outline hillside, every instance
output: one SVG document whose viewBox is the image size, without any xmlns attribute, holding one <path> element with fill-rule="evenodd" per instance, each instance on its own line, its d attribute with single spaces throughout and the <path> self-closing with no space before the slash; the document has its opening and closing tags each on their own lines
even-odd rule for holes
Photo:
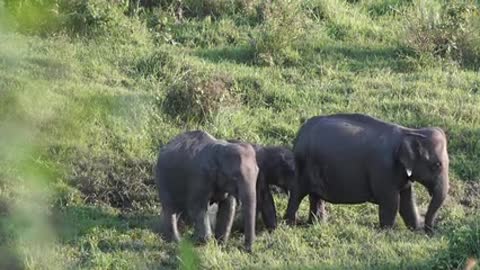
<svg viewBox="0 0 480 270">
<path fill-rule="evenodd" d="M 469 257 L 480 259 L 480 33 L 479 5 L 474 1 L 330 0 L 167 0 L 0 0 L 0 269 L 319 269 L 462 269 Z M 378 228 L 378 214 L 376 205 L 328 205 L 329 221 L 311 226 L 289 227 L 282 221 L 276 232 L 259 231 L 253 254 L 242 252 L 243 234 L 235 233 L 226 247 L 212 241 L 203 246 L 191 246 L 187 241 L 179 247 L 162 240 L 157 233 L 160 208 L 152 177 L 152 169 L 159 147 L 184 130 L 202 129 L 219 138 L 235 138 L 266 145 L 284 145 L 289 147 L 302 121 L 312 116 L 339 112 L 360 112 L 410 127 L 438 126 L 446 131 L 449 142 L 451 188 L 448 201 L 440 212 L 436 233 L 432 236 L 408 230 L 399 217 L 393 230 L 383 231 Z M 425 213 L 429 197 L 423 186 L 415 184 L 420 213 Z M 278 214 L 283 216 L 287 202 L 287 195 L 277 194 L 275 198 Z M 302 220 L 307 218 L 308 201 L 304 200 L 299 213 Z M 183 235 L 186 240 L 192 233 L 188 227 Z"/>
</svg>

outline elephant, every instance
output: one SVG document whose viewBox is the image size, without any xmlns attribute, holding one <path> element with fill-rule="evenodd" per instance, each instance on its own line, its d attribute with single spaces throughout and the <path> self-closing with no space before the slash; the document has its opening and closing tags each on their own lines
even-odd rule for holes
<svg viewBox="0 0 480 270">
<path fill-rule="evenodd" d="M 197 240 L 202 243 L 206 242 L 212 235 L 208 212 L 209 204 L 218 203 L 217 223 L 215 229 L 215 239 L 224 244 L 229 238 L 237 201 L 242 202 L 242 210 L 244 217 L 245 249 L 251 253 L 255 236 L 256 198 L 256 183 L 259 170 L 256 161 L 256 152 L 250 144 L 240 143 L 231 143 L 217 139 L 203 131 L 196 130 L 186 132 L 178 135 L 161 148 L 154 170 L 155 180 L 162 208 L 162 234 L 167 241 L 180 241 L 177 223 L 181 214 L 183 220 L 194 224 L 194 235 Z"/>
<path fill-rule="evenodd" d="M 271 191 L 269 186 L 275 186 L 281 188 L 284 192 L 288 192 L 288 191 L 295 180 L 295 164 L 293 152 L 287 148 L 282 146 L 263 146 L 256 144 L 250 144 L 255 148 L 257 163 L 259 170 L 256 187 L 257 193 L 257 213 L 260 213 L 263 221 L 267 230 L 272 231 L 276 229 L 277 225 L 276 209 Z M 242 141 L 239 140 L 231 140 L 226 141 L 238 143 Z"/>
<path fill-rule="evenodd" d="M 447 197 L 449 188 L 449 159 L 447 149 L 447 141 L 445 133 L 441 128 L 433 127 L 414 129 L 391 123 L 364 114 L 344 113 L 312 117 L 301 126 L 296 136 L 293 149 L 298 176 L 288 202 L 286 214 L 287 223 L 292 224 L 296 223 L 296 213 L 303 198 L 308 194 L 310 201 L 309 221 L 326 218 L 325 202 L 340 204 L 356 204 L 368 202 L 379 205 L 380 228 L 391 228 L 394 224 L 398 212 L 408 228 L 414 230 L 423 229 L 428 235 L 432 233 L 438 211 Z M 414 180 L 425 186 L 431 197 L 423 227 L 418 217 L 413 186 Z"/>
</svg>

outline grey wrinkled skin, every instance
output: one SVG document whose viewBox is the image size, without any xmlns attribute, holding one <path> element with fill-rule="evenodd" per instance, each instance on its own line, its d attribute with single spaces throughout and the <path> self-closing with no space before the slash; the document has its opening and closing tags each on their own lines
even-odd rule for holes
<svg viewBox="0 0 480 270">
<path fill-rule="evenodd" d="M 243 207 L 245 239 L 245 249 L 250 252 L 255 238 L 256 182 L 258 174 L 255 151 L 251 145 L 240 143 L 230 143 L 216 139 L 204 131 L 190 131 L 178 135 L 174 138 L 160 150 L 157 163 L 154 169 L 156 183 L 162 208 L 162 234 L 169 241 L 180 241 L 177 223 L 180 217 L 185 220 L 194 224 L 194 233 L 197 240 L 201 242 L 207 241 L 212 235 L 208 211 L 209 204 L 218 203 L 218 210 L 216 215 L 215 238 L 223 243 L 228 240 L 235 212 L 237 199 L 242 203 Z"/>
<path fill-rule="evenodd" d="M 277 223 L 276 210 L 272 193 L 270 188 L 273 186 L 280 187 L 284 192 L 288 192 L 295 181 L 295 162 L 293 152 L 288 149 L 288 148 L 280 146 L 261 146 L 256 144 L 252 144 L 256 152 L 257 163 L 259 170 L 256 187 L 257 191 L 257 213 L 260 213 L 263 221 L 267 230 L 272 231 L 276 229 Z M 239 143 L 239 140 L 227 140 L 230 142 L 234 142 Z"/>
<path fill-rule="evenodd" d="M 306 195 L 310 195 L 310 220 L 325 217 L 324 201 L 341 204 L 354 204 L 368 202 L 379 204 L 380 227 L 391 228 L 398 212 L 408 227 L 417 230 L 420 226 L 412 183 L 416 181 L 425 186 L 432 198 L 425 217 L 424 228 L 427 233 L 432 233 L 437 213 L 447 196 L 449 188 L 449 161 L 446 136 L 442 129 L 434 127 L 430 128 L 413 129 L 390 123 L 363 114 L 337 114 L 310 118 L 301 126 L 294 143 L 294 152 L 298 177 L 293 191 L 291 191 L 286 214 L 286 218 L 289 223 L 295 223 L 299 204 Z"/>
</svg>

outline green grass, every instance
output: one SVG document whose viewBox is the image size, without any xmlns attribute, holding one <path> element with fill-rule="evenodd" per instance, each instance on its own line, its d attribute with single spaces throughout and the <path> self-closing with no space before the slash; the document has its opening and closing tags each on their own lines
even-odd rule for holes
<svg viewBox="0 0 480 270">
<path fill-rule="evenodd" d="M 33 25 L 21 15 L 8 16 L 0 0 L 0 269 L 197 269 L 346 269 L 461 269 L 468 257 L 480 258 L 480 166 L 480 78 L 478 74 L 479 41 L 455 38 L 459 45 L 454 53 L 438 55 L 407 42 L 409 21 L 423 8 L 441 8 L 442 1 L 342 1 L 338 0 L 278 1 L 277 10 L 261 7 L 261 1 L 237 0 L 247 6 L 232 8 L 227 0 L 216 6 L 204 6 L 200 17 L 187 12 L 179 19 L 169 7 L 132 11 L 125 6 L 105 5 L 108 1 L 92 0 L 86 4 L 58 10 Z M 179 245 L 165 243 L 157 233 L 160 209 L 151 173 L 159 147 L 185 129 L 203 129 L 220 138 L 239 138 L 261 144 L 283 144 L 289 147 L 303 118 L 337 112 L 361 112 L 410 127 L 439 126 L 446 131 L 449 141 L 451 191 L 449 200 L 440 212 L 438 231 L 433 237 L 407 230 L 400 218 L 392 231 L 379 231 L 377 207 L 370 204 L 353 206 L 328 205 L 329 221 L 308 227 L 289 227 L 280 219 L 280 227 L 273 233 L 259 231 L 253 254 L 242 252 L 243 235 L 235 232 L 226 247 L 212 241 L 203 246 L 192 246 L 186 241 Z M 415 185 L 420 212 L 425 214 L 429 198 L 423 187 Z M 287 202 L 286 196 L 276 195 L 278 214 L 283 215 Z M 300 210 L 301 219 L 306 219 L 308 204 L 304 201 Z M 182 235 L 188 240 L 193 231 L 187 227 Z M 446 39 L 452 42 L 452 33 L 446 32 Z M 87 17 L 88 27 L 78 22 Z M 472 23 L 478 21 L 478 15 L 472 15 Z M 298 15 L 284 14 L 292 9 Z M 471 61 L 463 61 L 468 52 Z M 182 107 L 186 98 L 190 105 Z"/>
</svg>

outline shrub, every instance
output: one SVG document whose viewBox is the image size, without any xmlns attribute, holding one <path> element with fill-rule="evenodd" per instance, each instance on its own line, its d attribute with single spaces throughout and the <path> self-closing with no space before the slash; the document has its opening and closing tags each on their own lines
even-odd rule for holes
<svg viewBox="0 0 480 270">
<path fill-rule="evenodd" d="M 426 54 L 455 60 L 462 64 L 469 65 L 475 65 L 479 63 L 480 54 L 480 35 L 478 32 L 478 9 L 474 3 L 467 1 L 448 1 L 441 6 L 429 5 L 418 5 L 415 13 L 406 15 L 407 23 L 405 40 L 407 45 L 419 54 Z"/>
<path fill-rule="evenodd" d="M 303 10 L 299 1 L 285 0 L 277 1 L 265 1 L 259 8 L 259 15 L 263 23 L 253 39 L 251 43 L 256 53 L 256 62 L 260 64 L 272 65 L 293 64 L 300 60 L 300 55 L 298 51 L 298 44 L 304 40 L 308 23 L 308 19 Z"/>
<path fill-rule="evenodd" d="M 221 73 L 210 74 L 208 71 L 200 71 L 199 68 L 193 65 L 181 57 L 174 57 L 175 52 L 164 50 L 162 48 L 139 60 L 134 67 L 134 71 L 142 77 L 157 80 L 161 86 L 155 95 L 159 105 L 164 112 L 172 118 L 187 122 L 191 121 L 202 123 L 215 115 L 221 107 L 232 105 L 237 103 L 237 96 L 233 94 L 233 79 L 228 75 Z"/>
<path fill-rule="evenodd" d="M 222 74 L 216 74 L 212 76 L 197 72 L 188 67 L 183 78 L 170 85 L 165 99 L 163 105 L 165 112 L 174 118 L 179 118 L 184 121 L 204 122 L 214 115 L 222 107 L 235 102 L 234 97 L 231 92 L 232 84 L 232 80 L 229 76 Z"/>
</svg>

